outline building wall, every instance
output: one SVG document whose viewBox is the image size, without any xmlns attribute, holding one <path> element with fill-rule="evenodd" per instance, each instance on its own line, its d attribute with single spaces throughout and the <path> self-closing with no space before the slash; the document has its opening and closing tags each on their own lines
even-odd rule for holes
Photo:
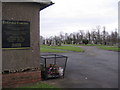
<svg viewBox="0 0 120 90">
<path fill-rule="evenodd" d="M 2 84 L 3 88 L 6 87 L 19 87 L 20 85 L 24 85 L 30 83 L 37 82 L 41 80 L 41 72 L 39 68 L 40 66 L 40 47 L 39 42 L 40 44 L 39 32 L 39 18 L 40 4 L 32 3 L 18 2 L 20 3 L 15 2 L 11 2 L 7 3 L 3 2 L 5 3 L 2 3 L 2 20 L 7 20 L 24 21 L 29 21 L 30 23 L 30 49 L 12 49 L 14 50 L 8 49 L 3 49 L 2 52 L 2 71 L 6 71 L 7 70 L 12 71 L 14 72 L 6 74 L 2 74 Z M 27 69 L 28 68 L 33 69 L 29 71 L 19 72 L 18 72 L 19 70 L 23 69 Z M 15 72 L 14 71 L 18 71 L 17 72 L 13 73 Z"/>
<path fill-rule="evenodd" d="M 2 55 L 2 69 L 5 70 L 16 70 L 28 68 L 32 68 L 39 67 L 40 63 L 40 57 L 39 40 L 39 13 L 40 5 L 35 3 L 28 3 L 22 2 L 16 3 L 18 2 L 13 2 L 5 3 L 6 2 L 2 3 L 2 19 L 4 20 L 8 20 L 25 21 L 30 21 L 30 41 L 31 49 L 15 50 L 3 50 Z"/>
<path fill-rule="evenodd" d="M 2 45 L 1 41 L 2 43 L 2 24 L 1 19 L 2 21 L 2 14 L 1 16 L 2 12 L 2 2 L 0 2 L 0 48 L 2 47 L 1 43 Z M 0 49 L 0 75 L 1 73 L 2 71 L 2 49 Z M 2 90 L 2 76 L 1 74 L 0 76 L 0 90 Z"/>
</svg>

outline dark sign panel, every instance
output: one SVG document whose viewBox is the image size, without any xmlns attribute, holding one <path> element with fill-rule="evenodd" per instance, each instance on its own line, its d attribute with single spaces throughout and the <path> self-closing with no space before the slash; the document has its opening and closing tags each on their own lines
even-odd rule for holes
<svg viewBox="0 0 120 90">
<path fill-rule="evenodd" d="M 2 23 L 2 48 L 21 48 L 24 47 L 22 48 L 26 47 L 30 47 L 30 22 L 24 21 L 13 21 L 3 20 Z"/>
</svg>

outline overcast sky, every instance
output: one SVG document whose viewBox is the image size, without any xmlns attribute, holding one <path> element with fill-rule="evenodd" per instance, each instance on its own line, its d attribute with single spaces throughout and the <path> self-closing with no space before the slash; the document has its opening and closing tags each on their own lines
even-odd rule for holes
<svg viewBox="0 0 120 90">
<path fill-rule="evenodd" d="M 53 36 L 55 35 L 59 35 L 60 32 L 68 33 L 77 32 L 80 30 L 85 30 L 83 31 L 91 30 L 96 28 L 96 26 L 100 25 L 101 27 L 106 26 L 106 30 L 109 32 L 114 31 L 116 27 L 117 29 L 118 27 L 118 1 L 120 0 L 52 0 L 55 4 L 45 9 L 40 12 L 40 34 L 45 37 Z"/>
</svg>

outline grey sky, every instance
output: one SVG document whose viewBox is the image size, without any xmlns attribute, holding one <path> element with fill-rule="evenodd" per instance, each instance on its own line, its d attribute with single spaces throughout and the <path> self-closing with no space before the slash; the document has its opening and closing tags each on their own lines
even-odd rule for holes
<svg viewBox="0 0 120 90">
<path fill-rule="evenodd" d="M 80 30 L 85 30 L 85 31 L 94 29 L 95 28 L 99 25 L 102 26 L 106 26 L 106 30 L 110 32 L 114 30 L 116 29 L 114 28 L 118 28 L 118 1 L 120 0 L 51 0 L 56 3 L 55 4 L 47 8 L 40 12 L 41 22 L 40 21 L 41 31 L 41 35 L 45 37 L 53 36 L 55 35 L 59 35 L 60 32 L 69 33 L 76 32 Z"/>
</svg>

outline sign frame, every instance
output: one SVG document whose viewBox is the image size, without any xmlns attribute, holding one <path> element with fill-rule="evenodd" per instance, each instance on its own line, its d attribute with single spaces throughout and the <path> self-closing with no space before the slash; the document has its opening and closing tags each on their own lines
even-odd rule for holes
<svg viewBox="0 0 120 90">
<path fill-rule="evenodd" d="M 31 48 L 30 41 L 30 22 L 28 21 L 22 21 L 8 20 L 2 20 L 2 49 L 29 49 Z"/>
</svg>

